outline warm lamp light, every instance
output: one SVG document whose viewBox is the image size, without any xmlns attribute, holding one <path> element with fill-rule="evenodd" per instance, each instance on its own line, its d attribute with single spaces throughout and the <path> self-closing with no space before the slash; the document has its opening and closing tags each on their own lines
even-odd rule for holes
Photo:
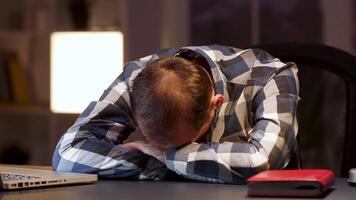
<svg viewBox="0 0 356 200">
<path fill-rule="evenodd" d="M 51 67 L 50 78 L 51 82 L 50 91 L 50 102 L 52 112 L 59 113 L 80 113 L 86 108 L 90 101 L 99 99 L 105 88 L 109 86 L 112 81 L 122 72 L 123 64 L 123 36 L 121 32 L 56 32 L 51 35 Z"/>
</svg>

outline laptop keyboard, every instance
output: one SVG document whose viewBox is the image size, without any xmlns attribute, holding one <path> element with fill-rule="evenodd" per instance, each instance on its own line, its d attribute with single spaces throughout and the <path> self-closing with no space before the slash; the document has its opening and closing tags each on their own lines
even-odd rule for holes
<svg viewBox="0 0 356 200">
<path fill-rule="evenodd" d="M 2 181 L 8 181 L 23 180 L 31 180 L 41 178 L 37 176 L 22 175 L 16 174 L 1 173 L 1 177 Z"/>
</svg>

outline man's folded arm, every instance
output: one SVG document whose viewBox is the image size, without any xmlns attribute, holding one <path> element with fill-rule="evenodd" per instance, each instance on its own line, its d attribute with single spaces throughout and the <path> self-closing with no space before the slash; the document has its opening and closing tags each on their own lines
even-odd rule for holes
<svg viewBox="0 0 356 200">
<path fill-rule="evenodd" d="M 296 140 L 297 130 L 296 112 L 298 99 L 298 88 L 297 67 L 293 65 L 280 71 L 257 93 L 254 99 L 254 103 L 257 107 L 254 111 L 254 126 L 245 140 L 232 141 L 221 143 L 217 143 L 201 144 L 193 143 L 179 149 L 170 149 L 167 154 L 166 159 L 166 164 L 168 168 L 179 174 L 191 179 L 207 182 L 215 182 L 241 184 L 245 183 L 245 179 L 263 170 L 283 168 L 288 162 Z"/>
<path fill-rule="evenodd" d="M 158 173 L 164 166 L 152 158 L 141 153 L 129 150 L 124 148 L 112 141 L 110 137 L 114 136 L 116 134 L 113 129 L 121 129 L 123 126 L 119 124 L 114 125 L 110 124 L 111 122 L 99 120 L 91 119 L 91 121 L 82 125 L 78 122 L 65 133 L 60 140 L 53 156 L 53 167 L 58 171 L 66 171 L 88 173 L 95 173 L 104 178 L 121 178 L 144 179 L 153 179 L 160 178 L 160 174 Z M 108 131 L 106 136 L 100 135 L 100 129 L 103 131 Z M 105 126 L 110 126 L 111 128 L 106 129 Z M 157 173 L 153 172 L 157 169 Z M 98 106 L 99 102 L 95 104 Z"/>
</svg>

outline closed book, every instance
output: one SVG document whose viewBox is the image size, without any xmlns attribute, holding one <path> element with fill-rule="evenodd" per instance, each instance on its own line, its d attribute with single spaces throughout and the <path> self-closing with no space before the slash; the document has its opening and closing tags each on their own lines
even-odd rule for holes
<svg viewBox="0 0 356 200">
<path fill-rule="evenodd" d="M 294 170 L 268 170 L 255 175 L 251 177 L 247 180 L 248 196 L 258 196 L 281 197 L 320 197 L 324 194 L 334 185 L 335 181 L 335 177 L 334 173 L 330 170 L 324 169 L 298 169 Z"/>
</svg>

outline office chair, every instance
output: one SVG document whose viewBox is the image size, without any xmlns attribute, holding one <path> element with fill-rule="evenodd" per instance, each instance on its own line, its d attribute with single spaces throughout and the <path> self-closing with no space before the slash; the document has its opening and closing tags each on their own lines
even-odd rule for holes
<svg viewBox="0 0 356 200">
<path fill-rule="evenodd" d="M 333 170 L 337 176 L 347 177 L 350 168 L 356 167 L 356 57 L 338 49 L 328 46 L 320 44 L 286 43 L 278 44 L 258 45 L 251 47 L 263 49 L 284 62 L 295 62 L 299 68 L 300 92 L 301 101 L 299 102 L 298 109 L 299 132 L 298 136 L 300 164 L 301 168 L 325 168 Z M 295 165 L 292 161 L 291 165 Z"/>
</svg>

